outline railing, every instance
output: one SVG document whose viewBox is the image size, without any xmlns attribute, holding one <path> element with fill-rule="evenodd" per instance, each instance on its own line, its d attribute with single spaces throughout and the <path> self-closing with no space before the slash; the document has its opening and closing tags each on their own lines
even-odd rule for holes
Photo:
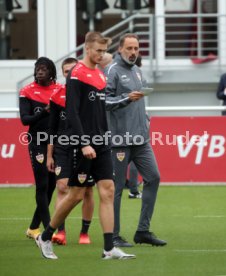
<svg viewBox="0 0 226 276">
<path fill-rule="evenodd" d="M 150 79 L 160 71 L 164 71 L 164 69 L 169 69 L 169 66 L 182 66 L 186 69 L 194 63 L 201 63 L 217 59 L 217 62 L 210 64 L 212 69 L 214 65 L 221 73 L 222 64 L 226 65 L 225 49 L 226 45 L 225 29 L 226 16 L 215 14 L 166 14 L 163 16 L 154 16 L 151 14 L 134 14 L 102 33 L 112 38 L 112 44 L 109 49 L 109 52 L 114 53 L 117 51 L 119 39 L 124 34 L 128 32 L 134 32 L 140 37 L 140 51 L 144 59 L 150 73 Z M 60 82 L 63 79 L 61 71 L 61 64 L 64 59 L 70 56 L 77 57 L 79 60 L 83 55 L 83 51 L 84 45 L 80 45 L 68 54 L 55 61 Z M 33 74 L 21 80 L 18 84 L 18 90 L 22 87 L 33 80 Z"/>
<path fill-rule="evenodd" d="M 183 58 L 199 58 L 206 57 L 210 53 L 218 55 L 218 21 L 220 16 L 216 14 L 167 14 L 165 15 L 156 17 L 156 26 L 160 25 L 159 21 L 163 19 L 165 20 L 164 24 L 165 34 L 165 41 L 162 41 L 163 45 L 165 43 L 165 57 Z"/>
<path fill-rule="evenodd" d="M 124 20 L 120 22 L 111 28 L 102 33 L 103 35 L 111 37 L 112 43 L 109 48 L 109 52 L 114 54 L 117 50 L 120 37 L 124 34 L 128 32 L 135 32 L 140 38 L 141 47 L 140 48 L 141 53 L 150 60 L 150 75 L 153 70 L 153 66 L 152 62 L 153 58 L 153 27 L 154 29 L 153 22 L 153 15 L 141 15 L 137 14 L 131 16 Z M 68 57 L 73 56 L 79 59 L 83 58 L 84 48 L 84 44 L 82 44 L 66 55 L 62 57 L 55 61 L 56 66 L 58 74 L 58 80 L 62 80 L 63 78 L 61 70 L 61 65 L 64 59 Z M 23 79 L 19 82 L 17 86 L 18 90 L 33 80 L 33 73 L 27 77 Z"/>
<path fill-rule="evenodd" d="M 146 111 L 185 111 L 224 111 L 226 110 L 226 106 L 146 106 Z M 19 112 L 19 108 L 0 108 L 0 113 L 4 113 Z"/>
</svg>

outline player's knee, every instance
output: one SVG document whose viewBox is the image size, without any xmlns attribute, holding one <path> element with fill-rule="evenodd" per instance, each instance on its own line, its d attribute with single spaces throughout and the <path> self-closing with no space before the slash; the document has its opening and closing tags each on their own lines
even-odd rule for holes
<svg viewBox="0 0 226 276">
<path fill-rule="evenodd" d="M 115 190 L 115 188 L 113 184 L 111 185 L 109 185 L 108 190 L 108 192 L 110 196 L 114 196 Z"/>
<path fill-rule="evenodd" d="M 107 201 L 112 201 L 113 203 L 114 198 L 114 194 L 115 188 L 114 190 L 114 185 L 110 185 L 106 191 L 105 197 Z"/>
<path fill-rule="evenodd" d="M 68 183 L 67 179 L 61 179 L 63 180 L 58 180 L 57 183 L 57 189 L 58 193 L 63 194 L 67 194 L 68 190 L 67 181 Z"/>
<path fill-rule="evenodd" d="M 105 201 L 113 201 L 114 195 L 114 191 L 115 191 L 113 182 L 112 181 L 108 181 L 110 182 L 105 184 L 107 185 L 103 185 L 105 186 L 101 188 L 101 190 L 100 195 L 102 200 Z"/>
<path fill-rule="evenodd" d="M 79 194 L 75 196 L 69 194 L 66 196 L 67 202 L 67 203 L 70 207 L 71 209 L 75 207 L 76 205 L 82 201 L 83 197 Z"/>
</svg>

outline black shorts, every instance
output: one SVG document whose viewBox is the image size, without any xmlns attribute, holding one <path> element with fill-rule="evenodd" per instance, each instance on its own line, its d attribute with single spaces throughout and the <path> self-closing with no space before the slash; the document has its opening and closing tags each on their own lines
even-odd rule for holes
<svg viewBox="0 0 226 276">
<path fill-rule="evenodd" d="M 55 172 L 56 180 L 58 180 L 64 178 L 69 178 L 72 170 L 72 161 L 71 157 L 70 148 L 61 146 L 57 145 L 54 145 L 54 154 L 53 154 L 55 166 Z"/>
<path fill-rule="evenodd" d="M 108 179 L 109 181 L 109 179 L 113 180 L 113 167 L 112 162 L 111 151 L 110 149 L 104 150 L 100 152 L 97 152 L 97 157 L 91 160 L 84 157 L 80 149 L 78 149 L 74 157 L 74 164 L 72 173 L 70 177 L 68 185 L 73 186 L 84 187 L 84 185 L 90 186 L 89 183 L 90 177 L 91 175 L 93 179 L 95 183 L 96 183 L 101 180 Z"/>
<path fill-rule="evenodd" d="M 43 192 L 48 193 L 50 192 L 49 196 L 49 200 L 51 200 L 51 196 L 53 191 L 55 187 L 56 182 L 55 180 L 54 173 L 48 171 L 46 164 L 47 154 L 47 144 L 43 144 L 37 145 L 37 143 L 35 142 L 31 142 L 28 147 L 34 175 L 36 187 L 36 192 L 40 194 L 41 193 L 42 194 Z"/>
</svg>

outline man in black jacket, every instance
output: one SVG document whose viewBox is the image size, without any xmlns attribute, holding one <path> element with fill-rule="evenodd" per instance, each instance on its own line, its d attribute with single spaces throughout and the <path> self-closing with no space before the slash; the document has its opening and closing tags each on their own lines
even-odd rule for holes
<svg viewBox="0 0 226 276">
<path fill-rule="evenodd" d="M 219 82 L 217 92 L 217 98 L 223 101 L 223 104 L 225 107 L 226 103 L 226 73 L 222 75 Z M 224 111 L 223 110 L 222 115 L 226 115 L 226 111 Z"/>
<path fill-rule="evenodd" d="M 60 206 L 56 210 L 48 226 L 42 234 L 37 237 L 36 242 L 40 248 L 44 257 L 51 259 L 58 259 L 54 253 L 52 248 L 51 239 L 56 228 L 62 223 L 73 208 L 83 199 L 84 193 L 84 185 L 89 179 L 91 174 L 97 185 L 100 201 L 99 213 L 101 226 L 103 231 L 104 247 L 102 259 L 106 260 L 111 259 L 130 259 L 136 256 L 132 254 L 127 254 L 113 245 L 113 234 L 114 218 L 113 205 L 114 193 L 113 172 L 110 145 L 106 143 L 104 138 L 108 130 L 105 108 L 105 91 L 106 81 L 103 73 L 95 66 L 101 62 L 110 40 L 97 32 L 90 32 L 86 34 L 85 43 L 85 56 L 72 70 L 67 79 L 66 102 L 66 111 L 68 128 L 71 132 L 69 139 L 77 137 L 76 165 L 72 172 L 68 183 L 69 189 L 68 193 L 61 202 Z M 98 137 L 98 146 L 95 138 Z"/>
</svg>

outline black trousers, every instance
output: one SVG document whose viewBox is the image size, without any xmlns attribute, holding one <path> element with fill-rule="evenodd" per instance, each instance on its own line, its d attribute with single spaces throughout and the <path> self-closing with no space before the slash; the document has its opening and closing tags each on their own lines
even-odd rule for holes
<svg viewBox="0 0 226 276">
<path fill-rule="evenodd" d="M 44 228 L 46 228 L 50 221 L 49 205 L 51 201 L 52 195 L 56 185 L 55 174 L 48 172 L 46 165 L 47 153 L 47 145 L 45 144 L 38 145 L 34 142 L 29 143 L 29 150 L 33 171 L 35 180 L 36 190 L 36 196 L 35 194 L 37 208 L 36 207 L 30 227 L 32 229 L 39 228 L 40 223 L 43 223 Z"/>
</svg>

